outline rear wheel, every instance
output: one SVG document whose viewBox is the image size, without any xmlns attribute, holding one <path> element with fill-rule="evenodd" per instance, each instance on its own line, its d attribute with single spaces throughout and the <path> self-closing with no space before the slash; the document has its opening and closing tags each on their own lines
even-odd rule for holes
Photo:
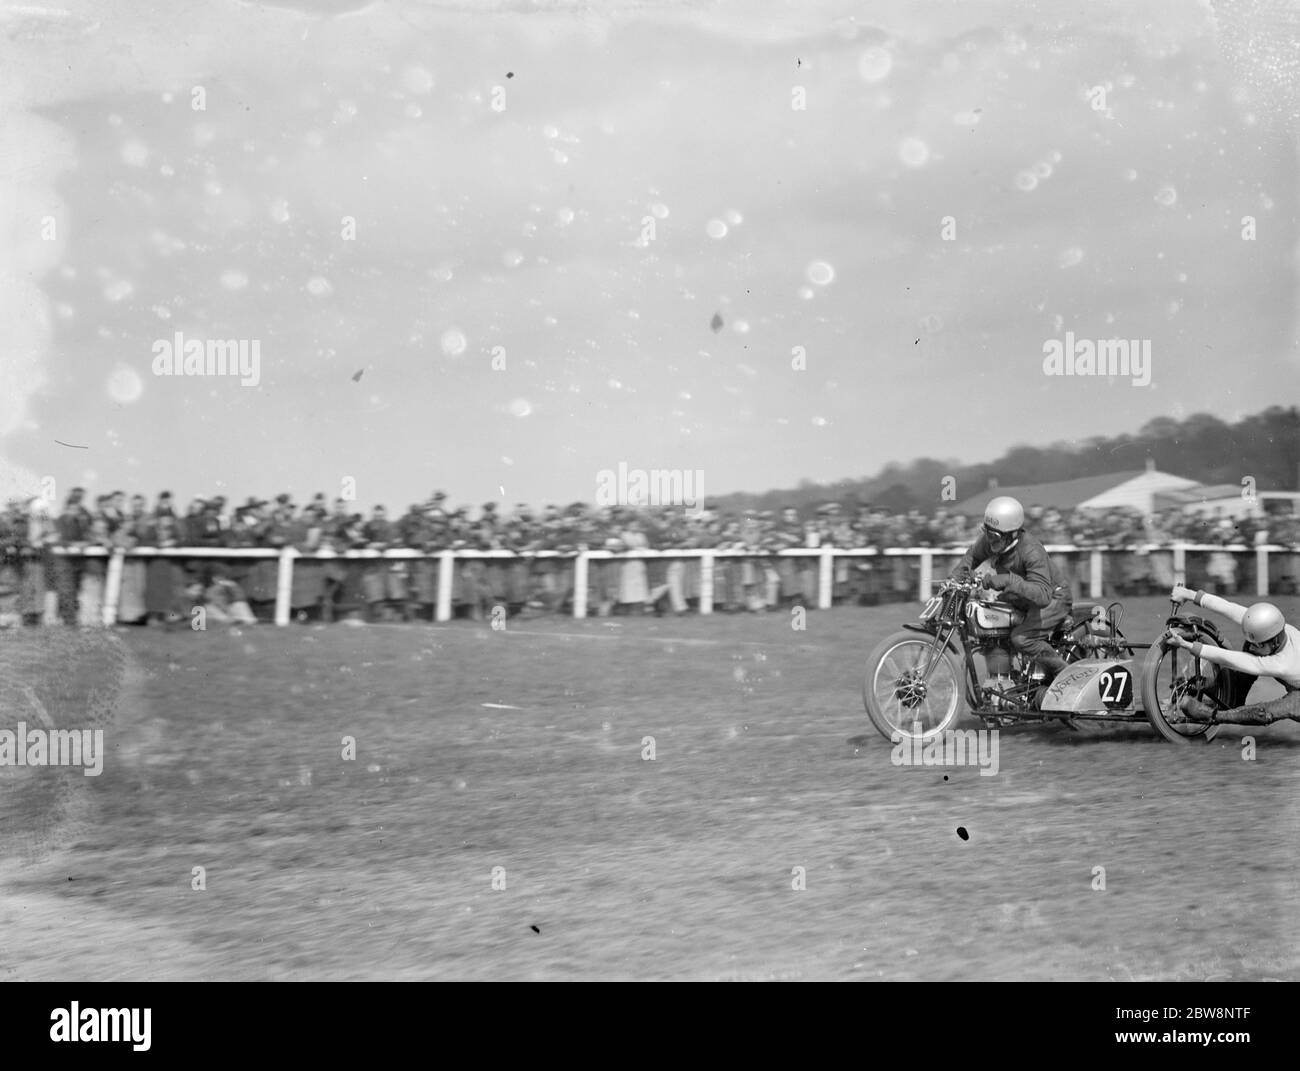
<svg viewBox="0 0 1300 1071">
<path fill-rule="evenodd" d="M 1141 695 L 1147 719 L 1160 735 L 1170 741 L 1212 740 L 1221 726 L 1186 720 L 1177 706 L 1188 695 L 1221 710 L 1228 705 L 1229 676 L 1212 663 L 1193 657 L 1188 649 L 1165 646 L 1163 635 L 1148 651 L 1143 665 L 1141 679 Z M 1208 637 L 1197 635 L 1197 639 L 1206 642 Z"/>
<path fill-rule="evenodd" d="M 884 737 L 893 741 L 896 733 L 909 738 L 928 738 L 951 726 L 967 709 L 963 665 L 958 656 L 950 649 L 936 649 L 935 638 L 923 633 L 901 631 L 886 638 L 871 652 L 863 690 L 864 704 L 871 722 Z"/>
</svg>

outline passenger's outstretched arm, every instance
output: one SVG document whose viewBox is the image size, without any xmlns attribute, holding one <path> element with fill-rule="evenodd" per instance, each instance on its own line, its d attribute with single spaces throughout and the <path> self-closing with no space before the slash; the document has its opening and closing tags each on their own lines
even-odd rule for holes
<svg viewBox="0 0 1300 1071">
<path fill-rule="evenodd" d="M 1200 642 L 1194 642 L 1187 645 L 1193 656 L 1233 670 L 1239 671 L 1256 677 L 1269 676 L 1276 671 L 1276 667 L 1263 657 L 1241 652 L 1228 650 Z"/>
<path fill-rule="evenodd" d="M 1246 612 L 1247 607 L 1199 590 L 1194 598 L 1193 602 L 1212 612 L 1227 617 L 1236 624 L 1240 625 Z"/>
</svg>

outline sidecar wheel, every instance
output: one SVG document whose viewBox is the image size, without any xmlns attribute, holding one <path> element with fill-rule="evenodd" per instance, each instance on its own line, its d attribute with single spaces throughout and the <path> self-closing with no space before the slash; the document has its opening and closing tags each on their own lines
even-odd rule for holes
<svg viewBox="0 0 1300 1071">
<path fill-rule="evenodd" d="M 1148 651 L 1141 671 L 1141 695 L 1146 717 L 1155 730 L 1167 741 L 1182 743 L 1194 740 L 1210 741 L 1214 738 L 1221 726 L 1184 720 L 1176 708 L 1183 695 L 1191 694 L 1227 706 L 1228 677 L 1211 663 L 1201 660 L 1197 677 L 1196 661 L 1185 648 L 1165 647 L 1163 635 Z"/>
</svg>

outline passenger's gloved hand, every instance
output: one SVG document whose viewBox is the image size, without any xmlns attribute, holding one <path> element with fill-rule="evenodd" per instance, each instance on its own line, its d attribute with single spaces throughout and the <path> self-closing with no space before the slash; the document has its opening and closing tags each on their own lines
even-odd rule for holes
<svg viewBox="0 0 1300 1071">
<path fill-rule="evenodd" d="M 984 589 L 1005 590 L 1009 585 L 1009 576 L 1006 574 L 1000 574 L 986 573 L 982 579 L 982 585 Z"/>
<path fill-rule="evenodd" d="M 1181 603 L 1191 601 L 1195 598 L 1196 592 L 1182 585 L 1175 585 L 1171 592 L 1170 598 L 1172 602 Z"/>
</svg>

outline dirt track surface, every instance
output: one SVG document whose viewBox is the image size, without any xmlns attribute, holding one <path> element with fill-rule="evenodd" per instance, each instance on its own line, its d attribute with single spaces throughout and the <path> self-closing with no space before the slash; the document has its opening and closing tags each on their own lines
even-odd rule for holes
<svg viewBox="0 0 1300 1071">
<path fill-rule="evenodd" d="M 916 611 L 914 606 L 810 612 L 803 632 L 784 614 L 696 618 L 511 621 L 504 633 L 474 624 L 183 631 L 0 634 L 3 729 L 31 710 L 27 686 L 56 724 L 104 726 L 108 753 L 99 778 L 66 769 L 0 771 L 0 979 L 1295 979 L 1300 977 L 1300 884 L 1296 863 L 1300 726 L 1256 728 L 1257 758 L 1242 760 L 1244 728 L 1225 728 L 1211 745 L 1164 744 L 1146 726 L 1080 734 L 1052 727 L 1003 730 L 996 777 L 972 767 L 899 767 L 867 721 L 859 698 L 865 652 Z M 1130 603 L 1128 635 L 1149 640 L 1169 603 L 1154 599 Z M 206 891 L 192 889 L 193 867 L 205 867 Z M 356 760 L 341 759 L 347 736 L 356 739 Z"/>
</svg>

